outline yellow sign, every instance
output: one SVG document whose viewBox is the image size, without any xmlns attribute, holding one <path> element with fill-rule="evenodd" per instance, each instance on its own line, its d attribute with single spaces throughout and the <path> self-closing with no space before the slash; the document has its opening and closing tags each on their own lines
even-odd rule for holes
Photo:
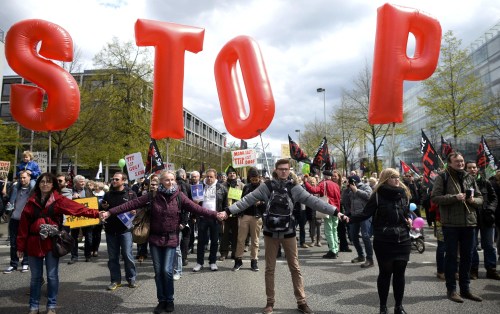
<svg viewBox="0 0 500 314">
<path fill-rule="evenodd" d="M 228 193 L 228 199 L 239 200 L 241 199 L 242 195 L 242 190 L 231 187 L 230 186 Z"/>
<path fill-rule="evenodd" d="M 69 226 L 71 229 L 76 228 L 90 226 L 99 224 L 100 222 L 99 218 L 78 217 L 69 215 L 67 215 L 66 218 L 65 226 Z M 97 197 L 89 197 L 87 198 L 82 198 L 74 199 L 75 202 L 82 204 L 91 209 L 98 211 L 98 201 Z"/>
<path fill-rule="evenodd" d="M 287 158 L 291 158 L 290 153 L 290 149 L 289 144 L 281 144 L 281 158 L 285 159 Z"/>
</svg>

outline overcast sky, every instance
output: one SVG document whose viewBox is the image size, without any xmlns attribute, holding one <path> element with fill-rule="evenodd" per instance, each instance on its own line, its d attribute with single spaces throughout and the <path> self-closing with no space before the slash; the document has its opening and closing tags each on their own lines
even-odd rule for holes
<svg viewBox="0 0 500 314">
<path fill-rule="evenodd" d="M 274 120 L 263 134 L 263 142 L 277 155 L 280 151 L 280 143 L 287 143 L 287 134 L 297 139 L 296 129 L 303 129 L 306 123 L 315 119 L 323 120 L 323 96 L 317 93 L 317 88 L 325 88 L 327 115 L 331 113 L 339 102 L 339 96 L 342 89 L 350 89 L 352 80 L 362 69 L 365 63 L 372 64 L 377 10 L 386 1 L 364 0 L 244 0 L 88 0 L 3 0 L 0 9 L 0 29 L 7 32 L 14 23 L 26 19 L 42 19 L 58 24 L 70 33 L 74 42 L 82 51 L 82 57 L 85 63 L 84 69 L 93 69 L 92 58 L 108 42 L 115 36 L 122 41 L 134 40 L 134 24 L 138 18 L 157 20 L 205 28 L 203 50 L 196 55 L 186 51 L 184 87 L 184 106 L 222 132 L 226 132 L 219 104 L 213 71 L 213 67 L 216 56 L 225 43 L 238 35 L 248 35 L 259 43 L 265 62 L 276 105 Z M 438 19 L 444 32 L 451 29 L 467 46 L 500 20 L 500 0 L 402 0 L 391 3 L 422 10 Z M 3 59 L 3 75 L 14 74 Z M 251 146 L 261 142 L 259 138 L 248 140 Z M 237 140 L 228 135 L 228 142 Z"/>
</svg>

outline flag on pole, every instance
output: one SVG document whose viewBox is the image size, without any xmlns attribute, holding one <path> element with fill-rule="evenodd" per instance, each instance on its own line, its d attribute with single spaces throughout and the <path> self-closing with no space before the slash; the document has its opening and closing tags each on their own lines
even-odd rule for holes
<svg viewBox="0 0 500 314">
<path fill-rule="evenodd" d="M 246 141 L 242 140 L 240 142 L 240 149 L 248 149 L 248 143 Z"/>
<path fill-rule="evenodd" d="M 297 161 L 302 162 L 309 164 L 311 163 L 306 153 L 301 149 L 297 143 L 293 141 L 289 135 L 288 134 L 289 144 L 290 154 L 291 158 Z"/>
<path fill-rule="evenodd" d="M 314 172 L 319 173 L 321 169 L 328 167 L 327 169 L 330 170 L 331 168 L 330 159 L 328 150 L 327 141 L 326 137 L 324 137 L 319 146 L 317 150 L 314 158 L 312 163 L 312 167 L 314 171 Z"/>
<path fill-rule="evenodd" d="M 67 173 L 70 177 L 71 179 L 69 183 L 68 181 L 68 188 L 72 188 L 73 186 L 73 178 L 75 177 L 76 173 L 75 173 L 73 165 L 71 159 L 70 159 L 68 163 L 68 168 Z"/>
<path fill-rule="evenodd" d="M 446 160 L 448 156 L 453 150 L 451 144 L 443 138 L 442 134 L 441 136 L 441 146 L 440 153 L 443 160 Z"/>
<path fill-rule="evenodd" d="M 496 162 L 495 158 L 491 152 L 491 151 L 485 140 L 484 136 L 482 136 L 481 141 L 479 145 L 477 153 L 476 164 L 479 170 L 484 172 L 487 178 L 491 177 L 491 176 L 495 175 L 496 169 L 497 169 Z"/>
<path fill-rule="evenodd" d="M 423 170 L 423 175 L 424 183 L 428 183 L 427 184 L 437 176 L 437 172 L 439 165 L 439 158 L 437 153 L 430 141 L 425 134 L 422 129 L 421 147 Z"/>
<path fill-rule="evenodd" d="M 408 164 L 407 164 L 402 160 L 400 160 L 401 171 L 403 175 L 407 173 L 407 172 L 411 172 L 412 170 Z"/>
<path fill-rule="evenodd" d="M 411 167 L 415 173 L 420 174 L 420 169 L 419 171 L 418 167 L 415 166 L 414 163 L 411 163 Z"/>
<path fill-rule="evenodd" d="M 100 174 L 104 173 L 103 172 L 102 161 L 100 161 L 98 171 L 96 176 L 95 179 L 99 180 L 100 178 Z"/>
<path fill-rule="evenodd" d="M 146 162 L 145 173 L 147 175 L 163 169 L 165 168 L 161 155 L 156 143 L 155 139 L 151 138 Z"/>
</svg>

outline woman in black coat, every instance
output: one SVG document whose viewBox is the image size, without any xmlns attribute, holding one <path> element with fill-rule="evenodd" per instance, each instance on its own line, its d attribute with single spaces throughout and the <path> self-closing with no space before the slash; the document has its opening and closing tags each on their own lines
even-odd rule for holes
<svg viewBox="0 0 500 314">
<path fill-rule="evenodd" d="M 410 227 L 412 222 L 409 215 L 408 201 L 411 196 L 409 189 L 401 182 L 399 173 L 396 169 L 390 168 L 386 168 L 380 175 L 380 179 L 363 211 L 350 217 L 351 222 L 358 222 L 373 217 L 373 232 L 374 236 L 373 245 L 379 268 L 379 275 L 377 281 L 377 287 L 380 303 L 380 314 L 388 313 L 387 306 L 387 301 L 391 279 L 393 275 L 393 287 L 395 302 L 395 314 L 401 314 L 406 313 L 403 308 L 402 303 L 404 294 L 405 280 L 405 272 L 411 249 L 411 242 L 409 234 Z"/>
</svg>

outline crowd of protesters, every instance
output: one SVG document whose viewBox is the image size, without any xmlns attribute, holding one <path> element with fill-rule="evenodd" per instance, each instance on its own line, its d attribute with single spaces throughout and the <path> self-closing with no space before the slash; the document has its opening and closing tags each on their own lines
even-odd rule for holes
<svg viewBox="0 0 500 314">
<path fill-rule="evenodd" d="M 483 250 L 486 279 L 500 280 L 497 269 L 500 219 L 498 197 L 500 190 L 500 171 L 490 179 L 478 172 L 475 162 L 465 160 L 461 154 L 454 152 L 448 156 L 448 168 L 434 179 L 433 184 L 424 184 L 419 175 L 413 172 L 402 173 L 392 168 L 366 175 L 353 170 L 346 176 L 335 169 L 297 176 L 291 169 L 291 161 L 284 159 L 277 161 L 272 177 L 263 177 L 255 167 L 240 173 L 230 166 L 223 174 L 211 168 L 204 173 L 180 169 L 176 172 L 164 171 L 130 183 L 125 172 L 116 172 L 109 183 L 90 180 L 80 175 L 71 178 L 68 174 L 41 174 L 30 152 L 26 152 L 12 183 L 1 177 L 0 221 L 9 222 L 10 262 L 2 273 L 10 274 L 18 270 L 31 273 L 30 314 L 38 313 L 44 259 L 47 268 L 48 292 L 47 313 L 55 314 L 58 282 L 57 276 L 59 259 L 51 255 L 49 245 L 37 235 L 40 223 L 34 226 L 34 207 L 44 211 L 54 202 L 66 207 L 56 206 L 51 220 L 70 233 L 78 243 L 69 256 L 69 264 L 107 259 L 110 276 L 109 291 L 117 290 L 126 280 L 128 288 L 136 288 L 136 264 L 152 257 L 158 301 L 153 313 L 174 312 L 174 281 L 182 279 L 183 267 L 189 266 L 188 255 L 194 252 L 192 272 L 205 270 L 205 253 L 208 252 L 208 270 L 217 272 L 217 261 L 234 260 L 233 272 L 246 266 L 247 252 L 251 271 L 259 271 L 258 256 L 260 240 L 264 238 L 266 305 L 262 313 L 273 313 L 275 301 L 274 270 L 276 259 L 284 255 L 290 269 L 298 310 L 304 313 L 313 313 L 307 304 L 297 250 L 313 247 L 325 247 L 324 259 L 337 259 L 339 255 L 355 251 L 356 255 L 351 261 L 364 269 L 377 265 L 379 270 L 377 282 L 381 313 L 388 313 L 387 302 L 391 278 L 395 297 L 395 313 L 406 313 L 403 307 L 406 266 L 410 258 L 411 243 L 409 233 L 414 217 L 424 217 L 437 238 L 436 258 L 437 278 L 444 280 L 448 299 L 460 303 L 467 299 L 479 302 L 483 299 L 470 289 L 470 281 L 481 277 L 478 251 Z M 293 223 L 283 233 L 270 231 L 263 220 L 274 189 L 285 189 L 293 203 Z M 130 228 L 119 218 L 119 214 L 139 209 L 151 205 L 153 220 L 149 242 L 137 245 L 135 257 Z M 71 200 L 89 197 L 98 198 L 100 224 L 72 229 L 63 225 L 68 215 L 97 216 L 97 211 L 90 212 Z M 99 251 L 103 230 L 106 238 L 106 252 Z M 38 250 L 32 249 L 35 239 L 41 243 Z M 417 205 L 414 213 L 409 210 L 411 202 Z M 122 264 L 126 274 L 122 281 Z M 79 249 L 83 249 L 83 257 L 79 256 Z"/>
</svg>

